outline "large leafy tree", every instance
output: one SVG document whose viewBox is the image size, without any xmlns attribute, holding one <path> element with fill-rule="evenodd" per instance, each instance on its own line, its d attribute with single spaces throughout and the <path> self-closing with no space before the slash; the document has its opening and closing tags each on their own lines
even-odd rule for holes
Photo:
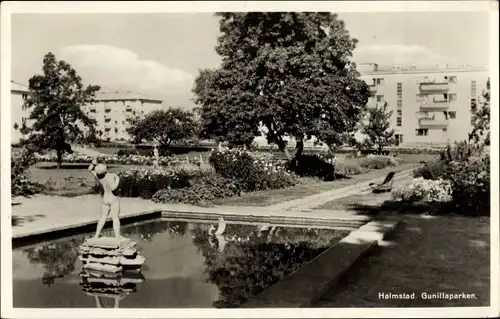
<svg viewBox="0 0 500 319">
<path fill-rule="evenodd" d="M 487 89 L 482 93 L 482 98 L 479 102 L 472 105 L 472 116 L 473 130 L 469 135 L 471 140 L 478 142 L 482 141 L 486 145 L 490 145 L 490 81 L 488 78 L 487 85 Z"/>
<path fill-rule="evenodd" d="M 158 143 L 161 147 L 166 148 L 170 147 L 173 143 L 182 141 L 194 137 L 197 132 L 198 127 L 198 123 L 195 118 L 193 112 L 179 108 L 171 108 L 166 110 L 156 110 L 146 115 L 144 118 L 136 119 L 127 130 L 132 138 L 134 143 L 147 142 L 153 142 Z"/>
<path fill-rule="evenodd" d="M 393 111 L 389 111 L 387 101 L 382 105 L 378 105 L 367 110 L 367 121 L 362 127 L 361 133 L 367 136 L 364 143 L 364 145 L 371 148 L 375 146 L 380 154 L 384 147 L 394 145 L 396 142 L 394 134 L 395 130 L 391 129 L 391 125 L 390 121 Z"/>
<path fill-rule="evenodd" d="M 221 35 L 218 39 L 217 52 L 222 58 L 222 65 L 214 70 L 204 70 L 194 85 L 195 102 L 199 105 L 202 119 L 202 132 L 205 136 L 229 141 L 240 139 L 240 144 L 247 144 L 263 131 L 269 143 L 275 143 L 289 160 L 297 159 L 303 152 L 304 141 L 315 137 L 331 146 L 342 145 L 354 130 L 361 116 L 369 96 L 367 84 L 360 79 L 354 64 L 350 60 L 357 41 L 351 38 L 342 21 L 333 13 L 306 13 L 250 12 L 246 13 L 218 13 Z M 286 137 L 293 138 L 296 142 L 294 154 L 288 153 Z"/>
<path fill-rule="evenodd" d="M 94 101 L 95 94 L 101 87 L 91 85 L 84 87 L 81 79 L 71 65 L 63 61 L 57 61 L 54 54 L 48 52 L 43 59 L 43 74 L 31 77 L 29 81 L 29 93 L 25 99 L 23 107 L 31 111 L 28 120 L 20 125 L 16 123 L 15 127 L 27 137 L 20 141 L 24 144 L 31 144 L 40 149 L 55 150 L 57 154 L 57 166 L 61 168 L 62 156 L 65 152 L 71 152 L 70 144 L 76 141 L 91 140 L 97 135 L 96 120 L 86 115 L 82 107 Z"/>
</svg>

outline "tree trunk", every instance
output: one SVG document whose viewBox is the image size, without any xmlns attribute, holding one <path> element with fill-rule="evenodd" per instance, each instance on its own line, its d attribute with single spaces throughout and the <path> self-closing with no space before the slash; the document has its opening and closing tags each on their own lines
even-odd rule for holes
<svg viewBox="0 0 500 319">
<path fill-rule="evenodd" d="M 295 137 L 296 141 L 296 145 L 295 147 L 293 159 L 295 162 L 295 167 L 297 167 L 299 163 L 299 158 L 303 153 L 304 148 L 304 144 L 303 137 Z"/>
<path fill-rule="evenodd" d="M 57 168 L 60 169 L 61 169 L 62 163 L 62 150 L 58 149 L 57 150 Z"/>
</svg>

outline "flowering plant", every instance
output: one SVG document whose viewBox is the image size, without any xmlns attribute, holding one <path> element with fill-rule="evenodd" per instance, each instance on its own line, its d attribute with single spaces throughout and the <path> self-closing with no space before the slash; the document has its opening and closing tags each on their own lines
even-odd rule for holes
<svg viewBox="0 0 500 319">
<path fill-rule="evenodd" d="M 296 184 L 295 176 L 286 169 L 284 160 L 276 160 L 271 156 L 264 153 L 254 153 L 245 149 L 237 148 L 233 149 L 223 148 L 212 151 L 209 160 L 217 173 L 226 178 L 233 179 L 239 184 L 243 191 L 254 191 L 259 190 L 285 188 Z"/>
<path fill-rule="evenodd" d="M 451 201 L 452 187 L 451 182 L 443 179 L 435 180 L 427 180 L 421 177 L 412 180 L 414 181 L 410 184 L 401 186 L 393 190 L 392 195 L 394 199 L 399 199 L 403 201 L 418 202 L 446 202 Z"/>
<path fill-rule="evenodd" d="M 120 178 L 120 182 L 115 194 L 122 197 L 141 197 L 149 200 L 158 190 L 164 189 L 188 187 L 190 184 L 190 177 L 191 175 L 187 170 L 175 168 L 156 168 L 134 167 L 117 173 Z M 102 193 L 101 185 L 97 182 L 95 188 Z"/>
<path fill-rule="evenodd" d="M 95 157 L 90 156 L 77 153 L 63 155 L 63 161 L 69 163 L 89 163 L 96 158 L 99 163 L 127 165 L 133 165 L 150 166 L 154 165 L 155 159 L 154 157 L 139 155 L 103 155 Z M 159 166 L 179 166 L 183 164 L 193 164 L 199 166 L 206 161 L 204 158 L 193 158 L 185 157 L 187 158 L 175 157 L 161 157 L 160 155 L 158 162 Z M 35 160 L 42 162 L 56 162 L 58 157 L 54 154 L 41 154 L 35 153 Z"/>
</svg>

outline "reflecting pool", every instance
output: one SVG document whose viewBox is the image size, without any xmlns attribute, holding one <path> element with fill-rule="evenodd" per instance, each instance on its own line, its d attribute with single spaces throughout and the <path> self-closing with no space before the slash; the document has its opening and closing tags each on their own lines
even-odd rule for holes
<svg viewBox="0 0 500 319">
<path fill-rule="evenodd" d="M 221 222 L 187 221 L 161 219 L 123 227 L 122 234 L 137 243 L 136 248 L 146 259 L 141 274 L 125 275 L 119 278 L 102 277 L 98 282 L 89 283 L 89 279 L 82 270 L 78 247 L 93 234 L 82 234 L 20 248 L 13 250 L 13 307 L 60 308 L 118 307 L 123 308 L 191 308 L 204 307 L 229 308 L 236 307 L 293 272 L 347 235 L 349 231 L 342 230 L 294 227 L 279 227 L 267 224 L 239 224 L 228 221 Z M 102 235 L 113 236 L 112 231 L 108 230 Z"/>
</svg>

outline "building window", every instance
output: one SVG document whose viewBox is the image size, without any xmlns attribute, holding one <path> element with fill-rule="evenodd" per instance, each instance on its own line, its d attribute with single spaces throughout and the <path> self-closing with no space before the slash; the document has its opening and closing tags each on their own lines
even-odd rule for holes
<svg viewBox="0 0 500 319">
<path fill-rule="evenodd" d="M 27 94 L 22 94 L 22 99 L 26 99 L 27 98 Z"/>
<path fill-rule="evenodd" d="M 402 126 L 402 110 L 398 109 L 397 112 L 397 126 Z"/>
<path fill-rule="evenodd" d="M 447 132 L 447 128 L 443 128 L 442 130 L 443 132 Z"/>
<path fill-rule="evenodd" d="M 428 136 L 428 129 L 417 129 L 415 130 L 416 136 Z"/>
<path fill-rule="evenodd" d="M 457 99 L 457 94 L 455 93 L 450 93 L 452 94 L 448 94 L 448 102 L 455 102 Z"/>
<path fill-rule="evenodd" d="M 112 128 L 105 128 L 105 132 L 109 132 L 111 129 Z"/>
<path fill-rule="evenodd" d="M 477 82 L 474 80 L 472 80 L 471 83 L 471 97 L 476 97 L 477 93 Z"/>
<path fill-rule="evenodd" d="M 132 109 L 128 108 L 127 107 L 126 112 L 132 112 Z"/>
<path fill-rule="evenodd" d="M 402 109 L 402 100 L 399 100 L 398 98 L 397 103 L 397 107 L 398 109 Z"/>
<path fill-rule="evenodd" d="M 447 113 L 449 114 L 448 115 L 450 119 L 455 119 L 456 117 L 456 111 L 451 111 Z"/>
<path fill-rule="evenodd" d="M 397 84 L 397 97 L 398 99 L 402 99 L 402 84 L 403 83 L 399 82 Z"/>
<path fill-rule="evenodd" d="M 451 83 L 457 83 L 457 77 L 455 76 L 449 76 L 448 78 L 448 82 Z"/>
<path fill-rule="evenodd" d="M 376 101 L 379 102 L 384 102 L 384 95 L 376 95 Z"/>
<path fill-rule="evenodd" d="M 377 78 L 373 79 L 373 81 L 374 85 L 384 85 L 385 82 L 383 78 Z"/>
<path fill-rule="evenodd" d="M 424 101 L 424 95 L 420 94 L 417 94 L 416 96 L 416 100 L 417 102 L 421 102 Z"/>
<path fill-rule="evenodd" d="M 472 111 L 476 110 L 477 106 L 477 99 L 475 98 L 471 98 L 471 111 Z"/>
<path fill-rule="evenodd" d="M 401 144 L 402 142 L 403 144 L 403 135 L 401 134 L 395 134 L 396 144 L 397 145 Z"/>
</svg>

